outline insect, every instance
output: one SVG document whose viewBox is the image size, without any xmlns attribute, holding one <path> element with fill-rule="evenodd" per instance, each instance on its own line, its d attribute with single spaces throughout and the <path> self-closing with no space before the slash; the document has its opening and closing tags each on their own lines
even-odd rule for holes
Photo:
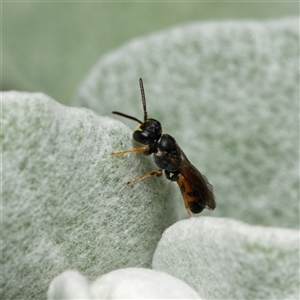
<svg viewBox="0 0 300 300">
<path fill-rule="evenodd" d="M 164 172 L 167 179 L 171 181 L 176 181 L 180 189 L 188 215 L 191 216 L 191 212 L 196 214 L 202 212 L 204 208 L 212 210 L 216 208 L 215 198 L 213 192 L 213 186 L 208 182 L 207 178 L 198 171 L 191 163 L 171 135 L 162 133 L 162 127 L 159 121 L 148 117 L 146 106 L 146 99 L 142 80 L 140 77 L 139 81 L 144 115 L 144 120 L 141 121 L 136 118 L 120 112 L 114 111 L 112 113 L 138 122 L 139 124 L 133 133 L 133 139 L 144 146 L 134 148 L 134 149 L 115 152 L 110 153 L 113 155 L 119 155 L 127 153 L 142 152 L 146 155 L 153 155 L 153 160 L 160 170 L 155 170 L 126 182 L 128 184 L 154 175 L 161 176 Z"/>
</svg>

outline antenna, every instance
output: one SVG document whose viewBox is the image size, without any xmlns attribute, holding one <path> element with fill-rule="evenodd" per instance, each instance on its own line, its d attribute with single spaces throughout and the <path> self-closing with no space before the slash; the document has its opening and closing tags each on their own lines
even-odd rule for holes
<svg viewBox="0 0 300 300">
<path fill-rule="evenodd" d="M 144 115 L 144 123 L 147 119 L 147 115 L 146 104 L 145 94 L 143 85 L 143 81 L 141 77 L 139 80 L 139 82 L 140 88 L 142 100 Z"/>
<path fill-rule="evenodd" d="M 112 113 L 126 118 L 136 121 L 141 124 L 143 123 L 143 122 L 134 117 L 128 115 L 120 112 L 114 111 Z"/>
</svg>

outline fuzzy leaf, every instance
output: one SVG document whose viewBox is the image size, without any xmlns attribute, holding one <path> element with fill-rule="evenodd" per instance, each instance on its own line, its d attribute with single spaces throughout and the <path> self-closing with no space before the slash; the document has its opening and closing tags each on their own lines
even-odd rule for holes
<svg viewBox="0 0 300 300">
<path fill-rule="evenodd" d="M 299 231 L 292 229 L 286 229 L 255 226 L 251 226 L 242 222 L 223 218 L 202 217 L 178 222 L 166 230 L 156 250 L 153 261 L 153 268 L 166 272 L 183 280 L 196 290 L 202 299 L 299 299 L 299 279 L 297 275 L 299 271 Z"/>
<path fill-rule="evenodd" d="M 66 107 L 41 94 L 30 94 L 14 92 L 2 93 L 3 118 L 2 122 L 3 172 L 3 200 L 2 239 L 4 299 L 42 299 L 52 278 L 67 269 L 78 269 L 90 278 L 96 278 L 102 274 L 118 268 L 138 266 L 150 267 L 153 253 L 164 229 L 178 220 L 178 210 L 172 195 L 173 186 L 160 178 L 151 178 L 129 186 L 124 184 L 127 180 L 144 173 L 154 167 L 150 159 L 141 154 L 117 156 L 110 156 L 111 151 L 133 148 L 131 133 L 128 128 L 119 122 L 107 117 L 101 117 L 88 109 Z"/>
<path fill-rule="evenodd" d="M 87 281 L 81 274 L 75 271 L 66 271 L 53 279 L 47 293 L 49 300 L 60 299 L 72 299 L 76 298 L 89 299 L 200 299 L 199 295 L 187 284 L 177 278 L 163 272 L 151 270 L 143 268 L 127 268 L 109 272 L 90 284 Z"/>
<path fill-rule="evenodd" d="M 298 126 L 299 96 L 299 21 L 297 17 L 271 21 L 237 21 L 196 23 L 184 25 L 132 41 L 123 47 L 103 57 L 88 75 L 80 87 L 74 103 L 81 106 L 85 106 L 108 116 L 112 110 L 118 110 L 141 119 L 143 118 L 138 81 L 139 76 L 143 78 L 147 101 L 147 108 L 149 117 L 159 120 L 165 133 L 172 135 L 191 161 L 208 179 L 213 184 L 218 208 L 214 212 L 206 211 L 205 215 L 235 218 L 249 223 L 270 226 L 299 227 L 299 159 L 298 152 L 299 130 Z M 122 118 L 123 122 L 134 128 L 133 121 Z M 181 196 L 178 190 L 177 197 L 181 202 Z"/>
</svg>

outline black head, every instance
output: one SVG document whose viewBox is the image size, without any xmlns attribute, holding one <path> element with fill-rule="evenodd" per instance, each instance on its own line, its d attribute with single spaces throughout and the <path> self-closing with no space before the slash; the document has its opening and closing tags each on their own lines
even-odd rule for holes
<svg viewBox="0 0 300 300">
<path fill-rule="evenodd" d="M 147 115 L 146 104 L 145 94 L 142 80 L 140 77 L 139 81 L 143 107 L 144 115 L 144 120 L 143 122 L 134 117 L 128 115 L 120 112 L 113 111 L 112 113 L 115 114 L 119 115 L 132 120 L 136 121 L 141 124 L 138 125 L 133 133 L 133 138 L 139 143 L 146 145 L 152 144 L 157 142 L 160 138 L 162 134 L 162 128 L 160 122 L 154 119 L 148 119 Z"/>
<path fill-rule="evenodd" d="M 139 143 L 146 145 L 152 144 L 157 142 L 161 136 L 162 132 L 161 123 L 154 119 L 148 119 L 144 122 L 143 122 L 139 125 L 138 125 L 133 133 L 133 138 Z"/>
</svg>

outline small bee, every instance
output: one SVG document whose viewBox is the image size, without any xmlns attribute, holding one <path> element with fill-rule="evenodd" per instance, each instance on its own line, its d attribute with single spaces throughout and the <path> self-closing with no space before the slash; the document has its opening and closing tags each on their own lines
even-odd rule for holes
<svg viewBox="0 0 300 300">
<path fill-rule="evenodd" d="M 142 99 L 144 118 L 143 122 L 136 118 L 120 112 L 114 111 L 112 113 L 138 122 L 139 124 L 133 133 L 133 139 L 139 143 L 146 146 L 139 147 L 129 150 L 120 151 L 110 153 L 113 155 L 119 155 L 134 152 L 142 152 L 146 155 L 153 155 L 153 160 L 160 170 L 155 170 L 126 182 L 128 184 L 154 175 L 161 176 L 164 170 L 165 175 L 168 180 L 176 181 L 180 189 L 188 215 L 191 216 L 191 212 L 196 214 L 202 212 L 204 208 L 212 210 L 216 208 L 215 198 L 213 194 L 213 186 L 208 182 L 207 178 L 198 171 L 190 162 L 173 137 L 168 134 L 162 134 L 162 128 L 160 122 L 154 119 L 148 118 L 146 107 L 146 102 L 144 89 L 142 80 L 140 77 L 139 82 Z"/>
</svg>

